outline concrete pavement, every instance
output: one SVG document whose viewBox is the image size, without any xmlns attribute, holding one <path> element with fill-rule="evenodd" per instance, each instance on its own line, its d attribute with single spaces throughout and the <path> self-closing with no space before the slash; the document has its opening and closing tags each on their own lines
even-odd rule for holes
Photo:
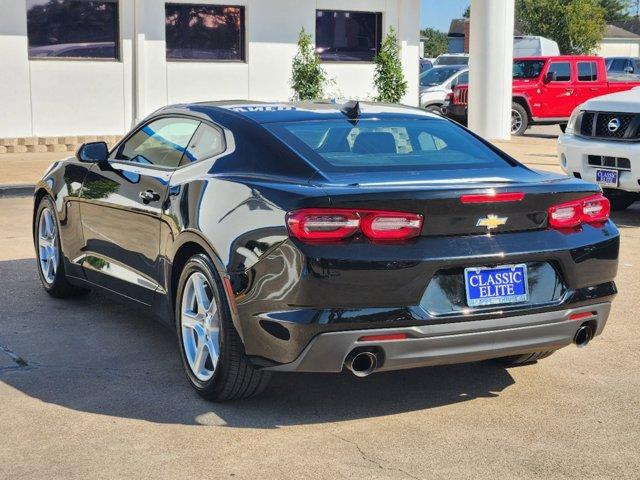
<svg viewBox="0 0 640 480">
<path fill-rule="evenodd" d="M 640 204 L 614 217 L 623 235 L 618 283 L 620 292 L 605 332 L 584 350 L 569 347 L 534 365 L 507 369 L 489 362 L 376 374 L 361 380 L 344 375 L 279 374 L 262 396 L 242 402 L 219 404 L 205 402 L 192 392 L 182 374 L 175 337 L 141 311 L 115 302 L 96 291 L 78 300 L 61 301 L 50 298 L 39 287 L 30 234 L 31 199 L 27 198 L 0 198 L 0 478 L 120 479 L 197 478 L 270 479 L 343 478 L 402 479 L 444 478 L 638 478 L 640 433 L 640 326 L 637 303 L 640 293 Z M 529 155 L 546 150 L 534 146 Z"/>
</svg>

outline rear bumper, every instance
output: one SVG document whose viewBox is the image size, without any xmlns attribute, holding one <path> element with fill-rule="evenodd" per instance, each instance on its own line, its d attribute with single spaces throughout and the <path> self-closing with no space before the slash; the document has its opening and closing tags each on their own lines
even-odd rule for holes
<svg viewBox="0 0 640 480">
<path fill-rule="evenodd" d="M 319 334 L 312 340 L 295 361 L 265 369 L 275 371 L 318 372 L 341 372 L 348 354 L 355 349 L 375 349 L 380 353 L 381 361 L 378 371 L 396 370 L 442 364 L 469 362 L 539 351 L 556 350 L 571 344 L 579 327 L 589 321 L 597 336 L 602 332 L 610 311 L 610 302 L 605 302 L 586 307 L 560 310 L 538 314 L 497 318 L 486 320 L 397 328 L 339 331 Z M 360 337 L 381 334 L 386 335 L 395 333 L 405 333 L 408 339 L 377 342 L 359 342 Z M 568 319 L 572 314 L 588 312 L 594 315 L 576 320 Z"/>
</svg>

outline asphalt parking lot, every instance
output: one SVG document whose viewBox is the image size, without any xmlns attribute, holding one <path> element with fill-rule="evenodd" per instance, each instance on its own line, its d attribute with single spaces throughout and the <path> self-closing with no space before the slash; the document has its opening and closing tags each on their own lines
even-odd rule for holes
<svg viewBox="0 0 640 480">
<path fill-rule="evenodd" d="M 238 403 L 208 404 L 193 393 L 182 373 L 174 334 L 140 312 L 95 292 L 78 300 L 63 301 L 49 298 L 39 286 L 30 234 L 31 199 L 27 198 L 0 198 L 0 479 L 59 478 L 237 478 L 389 478 L 637 478 L 640 467 L 640 354 L 640 203 L 614 217 L 622 236 L 617 298 L 605 332 L 585 349 L 567 348 L 534 365 L 507 369 L 489 362 L 376 374 L 364 379 L 343 375 L 278 374 L 262 396 Z M 553 140 L 540 135 L 510 145 L 517 156 L 539 168 L 538 161 L 554 169 Z"/>
</svg>

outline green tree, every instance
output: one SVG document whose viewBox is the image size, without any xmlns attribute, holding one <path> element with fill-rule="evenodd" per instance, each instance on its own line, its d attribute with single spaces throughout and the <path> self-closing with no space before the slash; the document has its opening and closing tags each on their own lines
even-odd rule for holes
<svg viewBox="0 0 640 480">
<path fill-rule="evenodd" d="M 604 9 L 605 19 L 606 22 L 610 22 L 624 20 L 630 17 L 629 13 L 632 7 L 632 0 L 599 0 L 598 3 Z"/>
<path fill-rule="evenodd" d="M 322 98 L 324 94 L 324 86 L 326 79 L 326 73 L 321 66 L 320 59 L 315 51 L 311 36 L 302 28 L 299 35 L 298 46 L 298 52 L 293 60 L 292 69 L 291 86 L 294 92 L 294 99 L 299 100 L 314 100 Z"/>
<path fill-rule="evenodd" d="M 424 55 L 427 57 L 435 57 L 448 51 L 448 38 L 446 34 L 431 27 L 421 30 L 421 37 L 424 42 Z"/>
<path fill-rule="evenodd" d="M 537 35 L 549 38 L 557 42 L 562 53 L 567 54 L 587 54 L 594 51 L 602 39 L 606 25 L 605 18 L 605 11 L 600 5 L 598 0 L 516 0 L 517 20 L 528 35 Z"/>
<path fill-rule="evenodd" d="M 465 18 L 470 18 L 471 12 L 470 6 L 468 6 L 464 11 L 462 15 L 464 19 Z"/>
<path fill-rule="evenodd" d="M 394 27 L 390 27 L 388 32 L 383 41 L 379 52 L 375 58 L 375 67 L 374 84 L 378 92 L 377 101 L 391 103 L 398 103 L 407 90 L 407 82 L 405 81 L 400 57 L 400 48 Z"/>
</svg>

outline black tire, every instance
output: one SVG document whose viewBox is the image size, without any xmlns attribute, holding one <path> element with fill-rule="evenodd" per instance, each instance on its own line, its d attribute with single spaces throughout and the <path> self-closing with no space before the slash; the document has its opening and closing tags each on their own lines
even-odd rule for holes
<svg viewBox="0 0 640 480">
<path fill-rule="evenodd" d="M 175 319 L 179 348 L 184 370 L 191 385 L 203 398 L 213 401 L 235 400 L 250 397 L 260 393 L 266 388 L 272 373 L 255 368 L 246 355 L 243 344 L 234 326 L 222 283 L 210 258 L 203 254 L 198 254 L 191 257 L 183 267 L 176 292 L 176 302 Z M 191 368 L 187 359 L 184 346 L 180 319 L 182 302 L 187 280 L 195 271 L 203 274 L 206 278 L 212 294 L 219 307 L 219 358 L 212 377 L 206 381 L 202 381 L 196 377 Z"/>
<path fill-rule="evenodd" d="M 33 224 L 34 239 L 34 243 L 36 254 L 37 269 L 40 280 L 46 292 L 53 297 L 58 298 L 68 298 L 84 295 L 90 290 L 70 284 L 67 279 L 64 267 L 63 254 L 60 242 L 60 227 L 54 203 L 52 199 L 48 196 L 44 196 L 38 204 Z M 51 281 L 45 277 L 41 267 L 41 254 L 39 246 L 39 228 L 42 217 L 42 213 L 45 209 L 49 209 L 52 213 L 55 225 L 56 234 L 54 240 L 54 247 L 57 252 L 57 262 L 55 262 L 55 273 Z"/>
<path fill-rule="evenodd" d="M 426 107 L 425 106 L 425 110 L 428 112 L 433 113 L 440 115 L 443 115 L 441 105 L 430 105 Z"/>
<path fill-rule="evenodd" d="M 565 133 L 566 131 L 567 125 L 566 123 L 563 123 L 559 124 L 559 127 L 562 133 Z"/>
<path fill-rule="evenodd" d="M 520 104 L 516 102 L 512 102 L 512 121 L 511 134 L 515 136 L 519 136 L 523 135 L 529 126 L 529 119 L 528 114 L 525 108 Z M 514 117 L 517 115 L 520 120 L 519 124 L 514 125 Z"/>
<path fill-rule="evenodd" d="M 556 351 L 552 350 L 550 351 L 537 352 L 526 354 L 503 357 L 496 359 L 499 363 L 507 365 L 514 366 L 529 364 L 548 357 Z"/>
<path fill-rule="evenodd" d="M 604 189 L 603 193 L 610 203 L 612 211 L 621 211 L 626 209 L 639 199 L 638 194 L 622 191 L 620 190 Z"/>
</svg>

